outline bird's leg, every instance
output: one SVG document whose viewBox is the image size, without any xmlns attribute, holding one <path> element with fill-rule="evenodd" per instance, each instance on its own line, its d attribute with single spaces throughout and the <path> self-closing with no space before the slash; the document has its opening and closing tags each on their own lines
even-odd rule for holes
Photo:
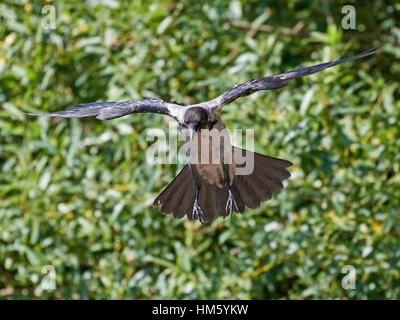
<svg viewBox="0 0 400 320">
<path fill-rule="evenodd" d="M 239 211 L 235 198 L 229 185 L 230 184 L 226 184 L 228 189 L 228 198 L 226 206 L 226 213 L 229 213 L 232 218 L 233 211 L 233 208 L 235 208 L 238 213 Z"/>
<path fill-rule="evenodd" d="M 200 189 L 200 185 L 197 178 L 194 174 L 192 169 L 192 165 L 190 159 L 190 147 L 187 152 L 188 158 L 188 164 L 193 180 L 195 188 L 195 197 L 193 205 L 192 214 L 192 216 L 199 220 L 202 223 L 204 223 L 204 219 L 205 215 L 199 204 L 198 200 Z M 192 139 L 194 137 L 191 137 L 191 141 Z"/>
<path fill-rule="evenodd" d="M 204 221 L 204 213 L 199 204 L 198 199 L 199 194 L 200 190 L 200 186 L 197 180 L 197 179 L 193 173 L 191 164 L 190 159 L 190 157 L 188 163 L 190 171 L 192 175 L 193 180 L 195 187 L 195 197 L 193 205 L 192 214 L 192 216 L 199 220 L 202 224 Z"/>
<path fill-rule="evenodd" d="M 195 200 L 194 201 L 192 212 L 192 216 L 199 220 L 202 223 L 204 223 L 203 217 L 204 219 L 204 213 L 199 204 L 198 203 L 198 198 L 199 190 L 200 190 L 196 184 Z"/>
<path fill-rule="evenodd" d="M 233 210 L 235 208 L 238 213 L 239 211 L 234 195 L 229 184 L 229 176 L 228 171 L 224 165 L 224 170 L 223 168 L 224 173 L 224 177 L 226 186 L 228 190 L 228 197 L 226 205 L 226 213 L 229 213 L 232 219 Z"/>
</svg>

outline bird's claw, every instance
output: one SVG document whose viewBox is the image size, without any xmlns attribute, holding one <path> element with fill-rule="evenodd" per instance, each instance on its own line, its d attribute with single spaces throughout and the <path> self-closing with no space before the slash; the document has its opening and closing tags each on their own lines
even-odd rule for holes
<svg viewBox="0 0 400 320">
<path fill-rule="evenodd" d="M 204 223 L 204 213 L 200 206 L 199 205 L 197 200 L 196 198 L 193 205 L 192 216 L 196 219 L 197 219 L 202 223 Z"/>
<path fill-rule="evenodd" d="M 226 213 L 229 213 L 231 216 L 232 218 L 233 208 L 235 208 L 238 213 L 239 211 L 239 210 L 234 196 L 231 190 L 228 189 L 229 194 L 226 206 Z"/>
</svg>

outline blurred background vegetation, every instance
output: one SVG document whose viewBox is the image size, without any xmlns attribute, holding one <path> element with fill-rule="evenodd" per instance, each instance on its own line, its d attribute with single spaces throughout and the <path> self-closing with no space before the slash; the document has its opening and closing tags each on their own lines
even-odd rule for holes
<svg viewBox="0 0 400 320">
<path fill-rule="evenodd" d="M 5 0 L 0 6 L 0 298 L 129 299 L 266 299 L 333 299 L 400 298 L 400 190 L 399 80 L 400 72 L 400 4 L 396 1 L 281 1 L 159 1 L 155 2 L 103 0 L 75 1 L 45 1 Z M 225 220 L 219 218 L 205 225 L 163 216 L 150 203 L 179 171 L 180 165 L 149 165 L 146 161 L 146 128 L 164 128 L 170 122 L 161 115 L 140 114 L 110 121 L 91 119 L 34 119 L 25 117 L 22 112 L 55 111 L 94 101 L 117 101 L 150 97 L 189 103 L 210 99 L 243 81 L 355 54 L 379 45 L 381 50 L 377 55 L 345 64 L 306 78 L 291 81 L 291 86 L 276 91 L 262 92 L 238 100 L 224 109 L 223 116 L 228 128 L 254 128 L 256 152 L 290 160 L 295 164 L 285 190 L 259 208 Z M 56 290 L 43 290 L 40 284 L 44 265 L 53 265 L 56 271 Z M 356 29 L 343 30 L 342 25 L 342 6 L 352 4 L 356 10 Z M 344 290 L 341 285 L 344 265 L 353 265 L 356 270 L 356 290 Z M 56 6 L 56 29 L 45 30 L 42 23 L 46 18 L 45 5 Z"/>
</svg>

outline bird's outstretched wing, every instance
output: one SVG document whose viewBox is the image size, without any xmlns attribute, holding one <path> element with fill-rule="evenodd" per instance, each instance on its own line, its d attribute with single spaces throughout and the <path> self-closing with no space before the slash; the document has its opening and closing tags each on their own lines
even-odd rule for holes
<svg viewBox="0 0 400 320">
<path fill-rule="evenodd" d="M 301 67 L 296 70 L 257 79 L 252 79 L 234 87 L 216 98 L 209 101 L 203 104 L 212 112 L 216 109 L 220 109 L 225 105 L 243 96 L 247 96 L 259 90 L 270 90 L 282 88 L 288 85 L 287 81 L 296 78 L 307 76 L 316 73 L 325 69 L 345 62 L 350 60 L 357 59 L 374 54 L 376 52 L 376 48 L 374 48 L 351 57 L 343 59 L 340 59 L 325 63 L 303 68 Z"/>
<path fill-rule="evenodd" d="M 171 116 L 176 119 L 182 106 L 174 103 L 170 103 L 162 100 L 149 98 L 144 100 L 136 101 L 114 102 L 99 102 L 80 104 L 81 107 L 77 107 L 55 112 L 38 114 L 26 113 L 27 115 L 34 116 L 63 117 L 70 118 L 74 118 L 94 116 L 98 119 L 103 120 L 108 120 L 117 118 L 134 113 L 157 113 Z"/>
</svg>

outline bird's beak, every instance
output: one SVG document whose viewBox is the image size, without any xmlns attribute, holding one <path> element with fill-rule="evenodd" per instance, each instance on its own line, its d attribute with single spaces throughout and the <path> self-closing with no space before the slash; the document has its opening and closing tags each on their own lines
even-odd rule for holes
<svg viewBox="0 0 400 320">
<path fill-rule="evenodd" d="M 196 133 L 196 131 L 194 127 L 195 126 L 190 126 L 188 127 L 190 138 L 190 140 L 194 140 L 193 139 Z"/>
</svg>

